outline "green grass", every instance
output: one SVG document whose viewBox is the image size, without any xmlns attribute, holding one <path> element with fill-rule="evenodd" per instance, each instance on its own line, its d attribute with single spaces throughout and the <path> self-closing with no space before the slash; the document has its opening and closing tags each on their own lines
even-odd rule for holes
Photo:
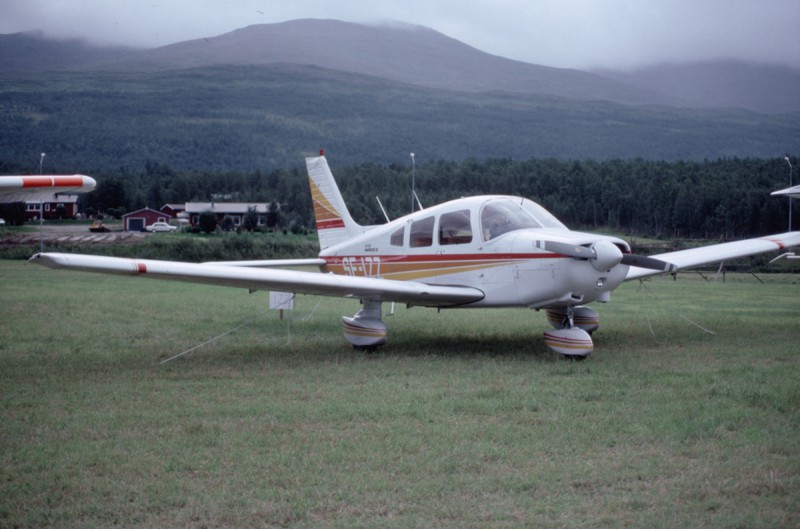
<svg viewBox="0 0 800 529">
<path fill-rule="evenodd" d="M 763 286 L 750 276 L 729 274 L 727 283 L 708 283 L 694 275 L 622 285 L 609 304 L 597 306 L 603 318 L 594 355 L 584 362 L 563 361 L 544 347 L 545 314 L 524 310 L 442 311 L 400 308 L 387 320 L 390 344 L 373 355 L 354 351 L 343 340 L 338 317 L 356 312 L 356 301 L 300 297 L 290 320 L 269 311 L 266 293 L 59 271 L 8 261 L 0 263 L 0 447 L 0 527 L 547 527 L 797 527 L 800 523 L 800 288 L 798 275 L 763 276 Z M 161 367 L 156 363 L 254 318 L 252 324 Z M 710 335 L 684 318 L 716 333 Z"/>
</svg>

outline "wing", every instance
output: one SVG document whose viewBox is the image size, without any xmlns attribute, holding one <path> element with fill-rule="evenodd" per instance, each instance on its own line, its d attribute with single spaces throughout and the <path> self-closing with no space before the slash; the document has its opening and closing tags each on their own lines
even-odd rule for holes
<svg viewBox="0 0 800 529">
<path fill-rule="evenodd" d="M 788 196 L 792 198 L 800 198 L 800 185 L 799 185 L 772 192 L 770 196 Z"/>
<path fill-rule="evenodd" d="M 55 193 L 81 193 L 93 191 L 96 186 L 96 181 L 87 175 L 74 175 L 17 176 L 0 176 L 0 202 L 19 202 L 45 200 L 49 199 Z"/>
<path fill-rule="evenodd" d="M 216 261 L 206 262 L 202 264 L 209 265 L 260 268 L 274 268 L 297 267 L 317 267 L 325 265 L 326 261 L 320 258 L 310 258 L 306 259 L 293 259 L 271 260 L 254 260 L 232 261 Z"/>
<path fill-rule="evenodd" d="M 441 307 L 465 304 L 480 300 L 484 297 L 483 291 L 468 287 L 429 285 L 422 283 L 278 269 L 259 269 L 237 266 L 119 258 L 76 254 L 40 253 L 31 257 L 30 261 L 49 267 L 122 275 L 174 280 L 261 290 L 272 289 L 306 294 L 363 299 L 377 299 L 424 306 Z"/>
<path fill-rule="evenodd" d="M 800 245 L 800 232 L 788 232 L 786 233 L 714 245 L 649 256 L 673 264 L 680 270 L 703 265 L 779 250 Z M 652 270 L 631 266 L 625 280 L 629 280 L 666 273 L 662 271 Z"/>
</svg>

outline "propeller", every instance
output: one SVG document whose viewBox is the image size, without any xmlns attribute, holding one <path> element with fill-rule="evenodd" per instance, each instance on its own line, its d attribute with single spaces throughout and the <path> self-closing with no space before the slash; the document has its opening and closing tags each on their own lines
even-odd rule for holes
<svg viewBox="0 0 800 529">
<path fill-rule="evenodd" d="M 625 254 L 612 242 L 605 240 L 599 240 L 589 247 L 554 241 L 537 241 L 536 246 L 549 252 L 580 259 L 591 260 L 593 267 L 599 271 L 608 270 L 621 263 L 626 265 L 666 272 L 671 272 L 677 269 L 675 265 L 658 259 L 634 254 Z"/>
<path fill-rule="evenodd" d="M 633 254 L 624 254 L 623 256 L 622 263 L 631 266 L 667 272 L 673 272 L 677 270 L 677 266 L 669 262 L 645 256 Z"/>
</svg>

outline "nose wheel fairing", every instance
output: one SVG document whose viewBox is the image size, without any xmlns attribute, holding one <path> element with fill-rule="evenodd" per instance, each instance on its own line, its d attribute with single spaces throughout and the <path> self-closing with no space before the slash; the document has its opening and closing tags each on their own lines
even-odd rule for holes
<svg viewBox="0 0 800 529">
<path fill-rule="evenodd" d="M 554 329 L 544 333 L 544 344 L 553 351 L 568 358 L 584 358 L 593 352 L 593 342 L 590 334 L 599 328 L 599 316 L 597 312 L 590 308 L 583 306 L 556 308 L 547 309 L 548 321 Z"/>
</svg>

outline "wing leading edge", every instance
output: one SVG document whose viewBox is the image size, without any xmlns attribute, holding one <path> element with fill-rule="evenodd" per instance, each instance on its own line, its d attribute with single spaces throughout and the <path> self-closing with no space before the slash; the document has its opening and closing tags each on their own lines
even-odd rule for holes
<svg viewBox="0 0 800 529">
<path fill-rule="evenodd" d="M 649 256 L 675 265 L 680 270 L 708 264 L 770 252 L 800 245 L 800 233 L 796 231 L 762 237 L 696 248 Z M 631 266 L 626 277 L 626 281 L 661 274 L 666 272 L 645 269 Z"/>
<path fill-rule="evenodd" d="M 438 307 L 453 306 L 471 303 L 484 298 L 484 292 L 470 287 L 428 285 L 423 283 L 338 275 L 279 269 L 259 269 L 237 266 L 120 258 L 75 254 L 49 253 L 37 253 L 29 261 L 49 267 L 130 276 L 137 276 L 261 290 L 273 289 L 306 294 L 400 302 L 415 305 Z"/>
</svg>

